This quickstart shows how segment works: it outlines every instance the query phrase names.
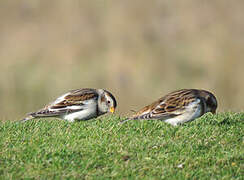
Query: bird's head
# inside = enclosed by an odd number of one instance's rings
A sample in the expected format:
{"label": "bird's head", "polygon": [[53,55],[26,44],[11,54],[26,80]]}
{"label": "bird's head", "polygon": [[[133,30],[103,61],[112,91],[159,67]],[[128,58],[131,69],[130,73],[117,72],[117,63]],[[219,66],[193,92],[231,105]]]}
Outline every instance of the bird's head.
{"label": "bird's head", "polygon": [[105,113],[109,112],[114,113],[115,110],[117,106],[117,103],[115,98],[110,92],[103,89],[99,89],[98,92],[99,96],[98,101],[98,106],[99,110],[101,113]]}
{"label": "bird's head", "polygon": [[201,90],[200,93],[200,95],[204,100],[206,104],[206,112],[210,112],[214,114],[216,113],[216,110],[218,105],[216,97],[210,92],[209,91]]}

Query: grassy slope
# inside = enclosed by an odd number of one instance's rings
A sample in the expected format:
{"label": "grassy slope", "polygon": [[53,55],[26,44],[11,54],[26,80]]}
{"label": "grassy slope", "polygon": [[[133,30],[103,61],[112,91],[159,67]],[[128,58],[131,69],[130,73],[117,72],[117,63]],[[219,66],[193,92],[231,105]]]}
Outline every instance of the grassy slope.
{"label": "grassy slope", "polygon": [[97,120],[75,123],[69,123],[58,120],[35,120],[24,123],[8,122],[0,124],[0,179],[19,178],[58,178],[62,177],[71,178],[86,178],[90,179],[94,178],[105,179],[109,177],[123,178],[128,177],[132,179],[151,178],[183,179],[181,178],[208,179],[211,177],[215,179],[242,179],[244,164],[243,160],[244,152],[243,145],[244,117],[244,113],[227,113],[214,116],[208,114],[197,120],[178,127],[174,127],[159,121],[133,121],[126,123],[122,126],[117,124],[121,119],[115,116],[104,116]]}

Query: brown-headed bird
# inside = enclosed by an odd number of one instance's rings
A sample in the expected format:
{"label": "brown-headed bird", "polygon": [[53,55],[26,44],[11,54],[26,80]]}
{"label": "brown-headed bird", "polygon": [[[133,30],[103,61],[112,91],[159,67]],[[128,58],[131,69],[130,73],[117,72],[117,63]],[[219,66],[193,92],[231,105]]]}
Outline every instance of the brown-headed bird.
{"label": "brown-headed bird", "polygon": [[123,123],[130,120],[148,119],[146,120],[154,119],[158,119],[175,126],[186,122],[191,121],[199,117],[208,112],[215,113],[217,108],[217,100],[215,96],[210,92],[205,90],[191,89],[181,89],[183,90],[178,90],[170,93],[166,95],[158,100],[147,106],[146,106],[127,119],[120,122]]}

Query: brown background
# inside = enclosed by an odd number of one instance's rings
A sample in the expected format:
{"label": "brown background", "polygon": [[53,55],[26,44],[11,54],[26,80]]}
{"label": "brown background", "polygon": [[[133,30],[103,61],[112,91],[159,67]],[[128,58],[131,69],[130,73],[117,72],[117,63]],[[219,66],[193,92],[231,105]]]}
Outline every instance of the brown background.
{"label": "brown background", "polygon": [[47,103],[68,90],[84,87],[106,88],[116,96],[118,101],[118,114],[129,115],[131,109],[136,110],[142,106],[150,103],[170,91],[182,88],[201,88],[209,90],[216,94],[219,102],[219,111],[243,111],[244,107],[243,87],[244,83],[244,0],[231,1],[227,0],[204,1],[188,0],[190,1],[148,0],[133,1],[129,0],[118,1],[106,0],[73,1],[63,0],[34,0],[12,1],[2,0],[0,4],[0,114],[2,120],[17,120],[28,112],[37,110]]}

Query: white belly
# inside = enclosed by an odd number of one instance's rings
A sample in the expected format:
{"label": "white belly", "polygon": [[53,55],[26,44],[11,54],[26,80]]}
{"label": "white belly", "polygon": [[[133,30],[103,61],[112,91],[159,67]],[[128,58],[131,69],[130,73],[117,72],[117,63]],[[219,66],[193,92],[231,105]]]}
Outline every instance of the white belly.
{"label": "white belly", "polygon": [[170,124],[175,126],[179,124],[182,124],[186,122],[194,120],[196,118],[200,117],[202,114],[202,110],[203,106],[202,108],[200,100],[199,98],[198,101],[194,102],[187,106],[186,110],[180,115],[176,116],[176,117],[165,120],[165,122],[169,123]]}
{"label": "white belly", "polygon": [[81,111],[68,114],[64,115],[63,118],[64,119],[70,122],[74,122],[76,120],[87,120],[93,118],[97,116],[96,109],[89,108],[87,109],[81,110]]}

